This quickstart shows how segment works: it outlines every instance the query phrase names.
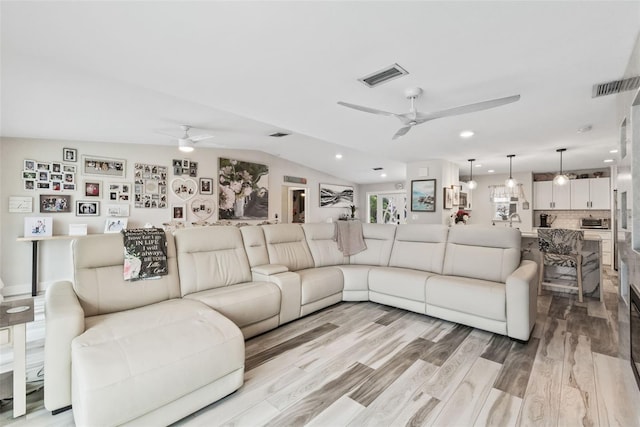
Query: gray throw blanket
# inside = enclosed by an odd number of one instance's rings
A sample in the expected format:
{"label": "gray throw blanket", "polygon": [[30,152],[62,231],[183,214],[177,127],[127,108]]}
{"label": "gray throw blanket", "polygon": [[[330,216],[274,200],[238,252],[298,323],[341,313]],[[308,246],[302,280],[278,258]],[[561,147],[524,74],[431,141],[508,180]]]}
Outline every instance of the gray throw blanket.
{"label": "gray throw blanket", "polygon": [[366,249],[366,245],[364,240],[361,222],[356,220],[338,220],[336,224],[334,240],[337,242],[338,248],[345,256],[348,256],[356,254]]}
{"label": "gray throw blanket", "polygon": [[124,248],[124,280],[128,280],[132,281],[155,278],[168,274],[167,255],[167,245],[166,236],[164,230],[157,228],[143,228],[139,229],[122,229]]}

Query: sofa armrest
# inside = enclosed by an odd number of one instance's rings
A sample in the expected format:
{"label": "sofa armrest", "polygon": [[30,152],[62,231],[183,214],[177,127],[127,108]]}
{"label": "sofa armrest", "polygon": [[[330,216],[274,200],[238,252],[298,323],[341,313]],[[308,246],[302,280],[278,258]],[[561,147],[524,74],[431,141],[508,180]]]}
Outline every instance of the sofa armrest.
{"label": "sofa armrest", "polygon": [[283,265],[277,264],[265,264],[263,265],[255,266],[250,269],[254,275],[257,274],[264,276],[268,276],[289,271],[287,267]]}
{"label": "sofa armrest", "polygon": [[529,339],[532,330],[535,325],[537,312],[537,281],[538,277],[537,270],[537,263],[530,260],[523,260],[520,265],[506,280],[506,292],[507,336],[525,341]]}
{"label": "sofa armrest", "polygon": [[62,281],[54,283],[48,287],[45,297],[45,331],[44,377],[45,389],[44,398],[45,406],[50,412],[71,405],[71,343],[73,339],[83,333],[85,328],[84,318],[84,312],[73,289],[71,282]]}

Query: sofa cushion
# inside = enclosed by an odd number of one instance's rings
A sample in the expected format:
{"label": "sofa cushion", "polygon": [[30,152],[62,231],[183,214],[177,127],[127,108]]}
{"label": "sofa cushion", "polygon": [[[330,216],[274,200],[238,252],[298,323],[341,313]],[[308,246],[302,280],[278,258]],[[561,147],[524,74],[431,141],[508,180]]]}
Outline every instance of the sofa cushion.
{"label": "sofa cushion", "polygon": [[337,243],[334,239],[335,235],[336,223],[315,223],[313,224],[303,224],[302,226],[307,244],[311,252],[315,267],[319,267],[339,265],[348,263],[349,259],[342,254],[338,247]]}
{"label": "sofa cushion", "polygon": [[239,229],[242,235],[246,253],[251,267],[268,264],[269,260],[264,234],[262,227],[256,226],[246,226]]}
{"label": "sofa cushion", "polygon": [[425,286],[427,279],[433,275],[433,273],[402,268],[390,267],[375,267],[370,270],[369,275],[369,287],[370,291],[398,297],[414,301],[425,302]]}
{"label": "sofa cushion", "polygon": [[519,266],[521,257],[521,233],[517,229],[502,227],[489,227],[458,226],[450,228],[445,254],[445,259],[443,273],[445,275],[459,276],[504,283],[509,275]]}
{"label": "sofa cushion", "polygon": [[363,235],[367,249],[354,255],[350,256],[350,264],[368,265],[377,266],[388,266],[395,235],[396,231],[396,226],[392,224],[374,224],[362,223]]}
{"label": "sofa cushion", "polygon": [[120,425],[156,409],[244,367],[244,339],[239,329],[231,321],[200,302],[189,300],[175,299],[131,310],[86,319],[87,330],[72,341],[72,400],[75,422],[79,425]]}
{"label": "sofa cushion", "polygon": [[310,251],[305,239],[304,233],[299,224],[280,224],[278,225],[267,225],[261,226],[264,232],[270,263],[284,265],[291,271],[295,271],[314,267],[314,262]]}
{"label": "sofa cushion", "polygon": [[322,267],[302,270],[295,272],[300,275],[301,291],[301,304],[303,305],[314,302],[338,293],[342,293],[343,289],[343,278],[342,271],[337,267]]}
{"label": "sofa cushion", "polygon": [[426,300],[427,304],[495,320],[506,321],[506,299],[505,284],[482,280],[452,276],[438,276],[429,277],[426,287]]}
{"label": "sofa cushion", "polygon": [[394,243],[391,253],[389,264],[390,267],[399,267],[420,270],[441,274],[443,267],[444,257],[448,231],[448,227],[437,224],[403,224],[397,226]]}
{"label": "sofa cushion", "polygon": [[279,288],[276,284],[267,282],[250,282],[226,287],[213,289],[187,295],[185,298],[197,300],[213,308],[234,322],[237,326],[241,328],[278,315],[280,311],[281,299],[281,293]]}
{"label": "sofa cushion", "polygon": [[172,234],[167,234],[167,249],[168,275],[152,280],[142,280],[134,282],[125,281],[123,277],[124,255],[123,236],[119,233],[91,235],[72,241],[73,267],[73,288],[87,317],[126,310],[178,297],[180,296],[180,288],[176,257],[176,252],[174,240]]}
{"label": "sofa cushion", "polygon": [[235,227],[196,227],[176,230],[175,234],[178,263],[182,296],[192,293],[251,281],[252,277],[240,230]]}

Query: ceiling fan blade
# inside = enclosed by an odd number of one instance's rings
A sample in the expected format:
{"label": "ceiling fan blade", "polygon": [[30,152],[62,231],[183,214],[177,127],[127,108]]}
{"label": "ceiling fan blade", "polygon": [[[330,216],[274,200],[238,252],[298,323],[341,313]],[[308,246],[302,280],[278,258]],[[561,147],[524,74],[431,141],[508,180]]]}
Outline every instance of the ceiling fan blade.
{"label": "ceiling fan blade", "polygon": [[421,113],[418,122],[420,123],[439,118],[465,114],[493,108],[518,101],[520,99],[520,95],[515,95],[507,97],[484,101],[452,108],[431,113]]}
{"label": "ceiling fan blade", "polygon": [[395,134],[392,139],[394,140],[401,136],[406,135],[404,134],[408,133],[412,126],[407,126],[400,128]]}
{"label": "ceiling fan blade", "polygon": [[214,138],[214,135],[199,135],[195,136],[191,136],[190,138],[193,142],[197,142],[208,139]]}
{"label": "ceiling fan blade", "polygon": [[380,115],[391,116],[397,116],[397,114],[376,109],[358,105],[339,101],[338,104],[343,106],[361,111]]}
{"label": "ceiling fan blade", "polygon": [[161,131],[154,131],[154,133],[161,135],[169,136],[170,137],[175,139],[179,139],[181,137],[176,135]]}

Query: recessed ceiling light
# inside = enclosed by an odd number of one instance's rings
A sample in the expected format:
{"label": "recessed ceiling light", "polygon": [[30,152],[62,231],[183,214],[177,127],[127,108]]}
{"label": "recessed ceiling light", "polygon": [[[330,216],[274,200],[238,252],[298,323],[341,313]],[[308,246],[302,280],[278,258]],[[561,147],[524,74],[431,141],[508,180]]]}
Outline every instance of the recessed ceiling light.
{"label": "recessed ceiling light", "polygon": [[385,177],[388,175],[386,173],[383,173],[379,175],[384,178]]}
{"label": "recessed ceiling light", "polygon": [[585,125],[579,128],[578,128],[577,132],[580,133],[584,133],[588,132],[592,130],[592,125],[588,124],[590,125]]}
{"label": "recessed ceiling light", "polygon": [[618,149],[613,149],[608,152],[612,153],[618,153]]}
{"label": "recessed ceiling light", "polygon": [[342,154],[339,153],[335,155],[335,158],[338,159],[342,159],[343,155],[342,157]]}
{"label": "recessed ceiling light", "polygon": [[614,162],[614,159],[605,159],[604,161],[605,163],[609,163]]}
{"label": "recessed ceiling light", "polygon": [[494,173],[495,171],[496,170],[491,169],[486,172],[490,173]]}
{"label": "recessed ceiling light", "polygon": [[467,130],[460,132],[460,134],[459,134],[461,138],[469,138],[473,136],[474,134],[474,132],[470,130]]}

